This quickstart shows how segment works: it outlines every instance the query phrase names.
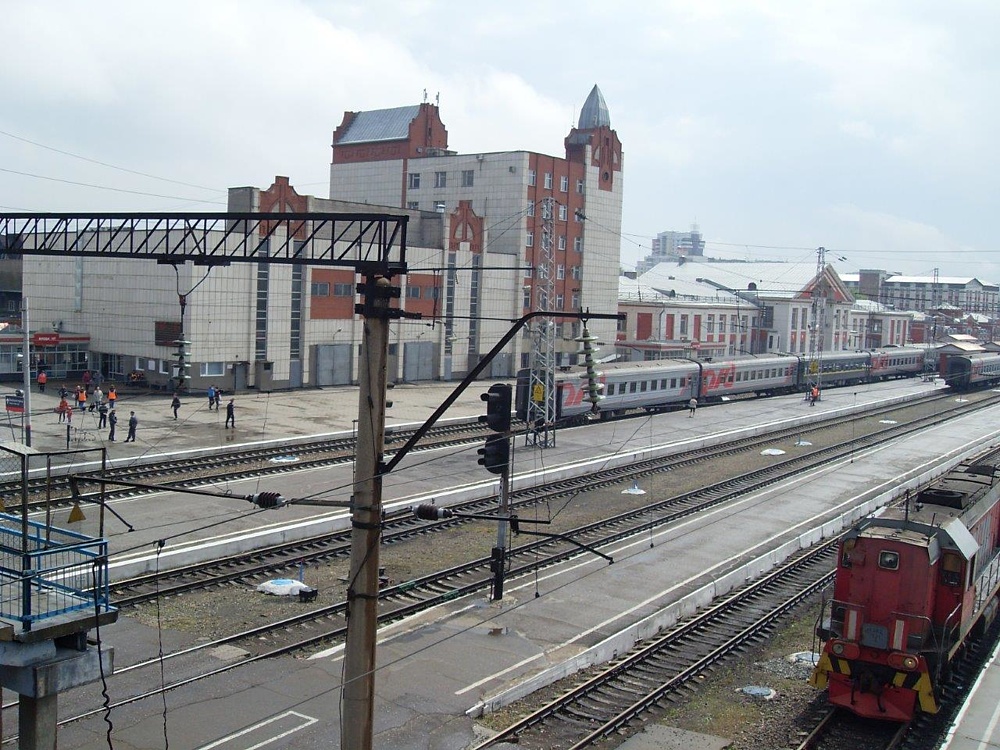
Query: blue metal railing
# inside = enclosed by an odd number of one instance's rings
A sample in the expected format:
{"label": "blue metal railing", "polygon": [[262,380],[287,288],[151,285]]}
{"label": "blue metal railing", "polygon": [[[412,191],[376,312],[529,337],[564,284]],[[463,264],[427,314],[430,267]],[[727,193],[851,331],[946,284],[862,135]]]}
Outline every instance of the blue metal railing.
{"label": "blue metal railing", "polygon": [[24,630],[31,630],[32,624],[77,611],[105,612],[109,610],[108,545],[106,540],[87,536],[74,532],[28,521],[26,536],[21,517],[0,513],[0,617],[21,623]]}

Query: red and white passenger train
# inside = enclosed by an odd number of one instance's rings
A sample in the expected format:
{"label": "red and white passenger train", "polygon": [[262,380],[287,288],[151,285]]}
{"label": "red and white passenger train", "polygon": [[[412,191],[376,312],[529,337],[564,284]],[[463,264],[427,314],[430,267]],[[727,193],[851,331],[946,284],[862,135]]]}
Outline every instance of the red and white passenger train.
{"label": "red and white passenger train", "polygon": [[818,635],[825,641],[821,657],[810,680],[815,687],[827,689],[830,702],[865,717],[906,722],[919,712],[934,713],[938,710],[936,691],[951,661],[971,636],[987,626],[997,613],[1000,568],[1000,451],[994,450],[961,463],[920,492],[903,508],[888,509],[855,525],[841,540],[832,601],[827,603]]}
{"label": "red and white passenger train", "polygon": [[[658,410],[685,405],[693,396],[703,403],[718,401],[725,397],[744,394],[769,395],[806,391],[817,373],[811,371],[812,363],[807,355],[765,355],[707,361],[672,359],[638,362],[602,363],[600,380],[604,387],[600,408],[601,418],[608,419],[618,416],[630,409]],[[819,378],[824,388],[919,375],[937,366],[930,349],[918,347],[899,347],[880,350],[825,353],[818,361]],[[593,405],[584,399],[587,382],[578,373],[559,374],[554,383],[556,390],[556,418],[561,421],[587,416]],[[524,420],[527,408],[529,373],[523,369],[518,375],[516,407],[518,417]]]}

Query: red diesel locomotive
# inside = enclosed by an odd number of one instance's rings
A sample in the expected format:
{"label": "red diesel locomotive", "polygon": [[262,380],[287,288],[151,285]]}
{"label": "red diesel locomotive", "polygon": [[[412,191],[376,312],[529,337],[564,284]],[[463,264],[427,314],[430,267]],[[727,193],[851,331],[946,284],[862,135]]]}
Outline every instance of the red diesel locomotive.
{"label": "red diesel locomotive", "polygon": [[985,627],[996,615],[1000,570],[1000,454],[994,450],[962,462],[906,502],[906,507],[888,509],[855,525],[841,540],[832,601],[826,604],[817,634],[825,641],[821,656],[809,681],[816,687],[828,689],[829,702],[865,717],[907,722],[918,712],[937,712],[936,690],[951,661],[970,635]]}

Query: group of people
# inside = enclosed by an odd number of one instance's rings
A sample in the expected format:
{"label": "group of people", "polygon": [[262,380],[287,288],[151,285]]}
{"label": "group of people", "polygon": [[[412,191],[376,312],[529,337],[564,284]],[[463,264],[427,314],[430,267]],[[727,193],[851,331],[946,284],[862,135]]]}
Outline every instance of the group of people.
{"label": "group of people", "polygon": [[[219,411],[221,407],[222,390],[211,384],[207,390],[208,410],[210,411],[214,410]],[[226,412],[225,429],[231,428],[235,429],[235,398],[230,398],[226,407]],[[171,402],[171,408],[173,412],[173,419],[177,421],[179,409],[182,405],[179,394],[175,392]]]}
{"label": "group of people", "polygon": [[[96,412],[99,418],[98,429],[109,428],[108,442],[116,442],[117,413],[115,409],[118,397],[115,385],[109,386],[108,393],[104,393],[99,385],[91,392],[92,379],[88,377],[84,385],[75,387],[75,392],[71,394],[64,384],[60,389],[60,400],[55,410],[58,415],[60,423],[72,424],[74,410]],[[222,391],[213,385],[208,388],[208,402],[209,410],[221,408],[221,397]],[[225,429],[235,429],[235,398],[230,398],[226,406]],[[134,411],[131,410],[128,422],[128,432],[124,442],[135,442],[138,419]],[[179,393],[174,393],[171,403],[174,421],[178,419],[179,410],[182,405]],[[38,378],[39,391],[44,393],[47,378],[42,371]],[[71,406],[68,398],[72,395],[75,406]]]}

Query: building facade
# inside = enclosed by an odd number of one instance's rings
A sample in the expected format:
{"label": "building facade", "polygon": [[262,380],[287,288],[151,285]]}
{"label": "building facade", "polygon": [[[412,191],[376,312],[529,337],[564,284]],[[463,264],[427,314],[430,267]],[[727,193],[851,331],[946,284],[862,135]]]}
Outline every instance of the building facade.
{"label": "building facade", "polygon": [[979,314],[994,318],[1000,317],[1000,286],[984,282],[974,277],[920,276],[908,276],[870,269],[861,271],[857,274],[843,274],[844,284],[859,298],[872,300],[899,310],[911,310],[928,313],[941,308],[954,308],[969,314]]}
{"label": "building facade", "polygon": [[[330,182],[331,199],[401,207],[412,211],[459,212],[449,229],[448,247],[464,247],[473,257],[458,273],[472,294],[467,368],[473,366],[509,329],[512,321],[531,311],[549,310],[556,321],[555,357],[558,364],[576,363],[578,323],[557,317],[560,312],[616,313],[621,232],[623,153],[600,90],[595,85],[581,110],[578,124],[565,139],[563,157],[525,151],[459,154],[448,149],[448,137],[437,106],[428,104],[367,112],[347,112],[333,136]],[[529,364],[534,331],[528,329],[491,363],[490,374],[507,377]],[[604,341],[614,340],[614,322],[593,320],[589,330]],[[489,238],[480,229],[491,227]]]}
{"label": "building facade", "polygon": [[[98,370],[110,380],[172,389],[177,377],[177,340],[187,340],[188,387],[201,390],[213,384],[226,390],[287,388],[349,384],[357,380],[364,322],[354,311],[360,299],[354,269],[325,266],[245,262],[228,265],[162,264],[146,259],[43,256],[24,255],[23,289],[31,305],[32,321],[57,321],[64,340],[78,334],[90,337],[86,369]],[[244,213],[318,212],[329,213],[390,213],[408,218],[407,274],[395,280],[401,287],[401,298],[393,304],[422,318],[394,320],[390,326],[389,382],[454,378],[466,372],[471,292],[456,272],[472,264],[472,249],[446,245],[454,216],[477,225],[474,217],[460,209],[453,215],[363,205],[299,195],[284,177],[278,177],[268,189],[246,187],[230,189],[229,210]],[[270,242],[281,243],[290,227],[280,223],[271,238],[261,237],[265,255]],[[294,229],[304,235],[310,230],[307,223]],[[220,233],[208,242],[225,241]]]}

